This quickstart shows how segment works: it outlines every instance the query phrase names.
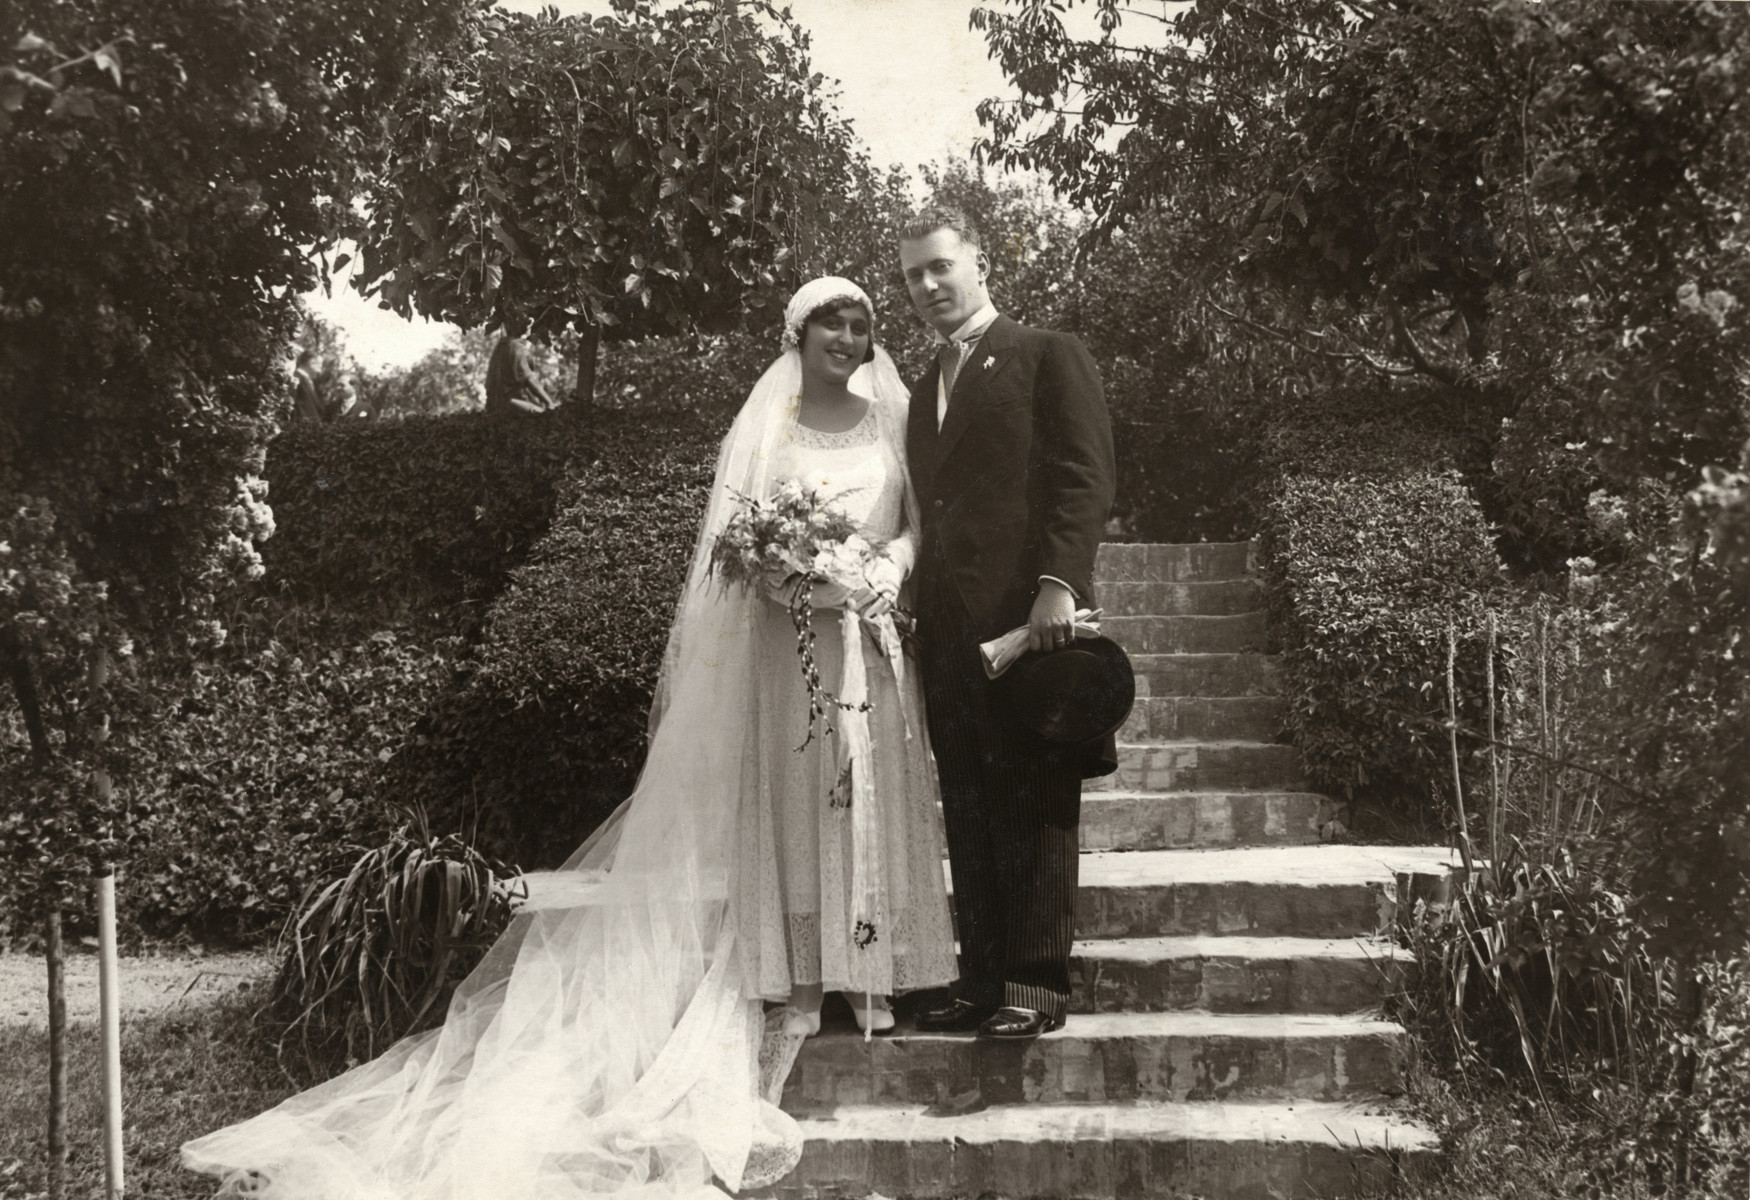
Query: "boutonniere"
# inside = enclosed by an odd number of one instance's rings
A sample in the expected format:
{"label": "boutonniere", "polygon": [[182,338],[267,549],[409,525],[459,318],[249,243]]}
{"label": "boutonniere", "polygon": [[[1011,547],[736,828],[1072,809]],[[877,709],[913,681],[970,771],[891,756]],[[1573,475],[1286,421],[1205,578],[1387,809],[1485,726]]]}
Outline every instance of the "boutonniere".
{"label": "boutonniere", "polygon": [[982,364],[982,369],[987,370],[994,365],[995,361],[996,361],[994,355],[987,355]]}

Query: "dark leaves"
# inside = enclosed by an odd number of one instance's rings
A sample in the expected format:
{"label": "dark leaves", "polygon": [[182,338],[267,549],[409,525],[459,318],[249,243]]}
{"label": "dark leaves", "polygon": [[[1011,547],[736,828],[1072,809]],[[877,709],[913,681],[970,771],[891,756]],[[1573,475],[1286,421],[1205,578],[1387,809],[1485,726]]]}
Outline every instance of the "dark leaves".
{"label": "dark leaves", "polygon": [[295,1045],[306,1066],[321,1068],[369,1059],[398,1038],[425,1027],[442,1009],[439,1004],[508,923],[518,890],[513,870],[480,855],[457,836],[435,836],[419,814],[385,844],[364,854],[340,877],[310,886],[281,936],[283,964],[271,991],[270,1006],[282,1023],[279,1051]]}
{"label": "dark leaves", "polygon": [[[531,316],[536,338],[556,337],[583,318],[612,330],[615,340],[719,326],[740,318],[751,289],[783,290],[787,281],[758,279],[782,247],[810,240],[852,185],[857,164],[847,127],[822,106],[795,27],[696,1],[656,10],[640,7],[599,19],[493,14],[489,42],[441,64],[396,116],[404,148],[373,186],[368,246],[376,250],[362,281],[396,307],[471,325],[494,324],[513,312]],[[487,229],[517,273],[495,284],[477,249],[479,229]],[[535,170],[505,167],[506,157]]]}

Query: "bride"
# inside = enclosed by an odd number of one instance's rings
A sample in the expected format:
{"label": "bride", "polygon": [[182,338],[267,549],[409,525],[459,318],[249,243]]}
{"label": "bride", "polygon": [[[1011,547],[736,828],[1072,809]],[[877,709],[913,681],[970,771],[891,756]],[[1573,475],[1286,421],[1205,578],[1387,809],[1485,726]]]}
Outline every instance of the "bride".
{"label": "bride", "polygon": [[[786,306],[783,353],[761,376],[726,437],[653,702],[648,759],[633,794],[559,871],[530,877],[530,900],[454,997],[442,1028],[402,1040],[383,1055],[256,1117],[184,1145],[185,1165],[224,1178],[221,1194],[283,1200],[568,1200],[591,1196],[712,1197],[777,1182],[800,1161],[801,1131],[776,1105],[801,1039],[817,1031],[823,990],[844,991],[867,1035],[892,1026],[886,995],[950,982],[956,971],[935,790],[918,689],[890,619],[915,553],[916,514],[903,455],[906,391],[871,333],[873,304],[853,282],[828,276],[803,286]],[[776,599],[710,578],[710,549],[743,498],[769,498],[783,482],[796,482],[841,507],[880,551],[856,589],[817,588],[813,617],[820,678],[854,706],[832,714],[833,733],[807,739],[809,706],[790,615]]]}

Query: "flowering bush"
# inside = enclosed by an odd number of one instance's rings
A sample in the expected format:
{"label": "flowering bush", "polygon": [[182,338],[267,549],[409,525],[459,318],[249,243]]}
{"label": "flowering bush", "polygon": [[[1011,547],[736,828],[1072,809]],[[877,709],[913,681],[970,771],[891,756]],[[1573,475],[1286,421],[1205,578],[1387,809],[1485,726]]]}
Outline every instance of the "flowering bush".
{"label": "flowering bush", "polygon": [[260,574],[254,544],[272,529],[258,483],[264,446],[289,404],[284,358],[296,321],[296,295],[312,286],[311,246],[329,244],[353,218],[349,201],[375,152],[383,111],[417,63],[448,41],[468,4],[398,0],[363,7],[304,0],[263,8],[171,0],[29,0],[0,9],[0,229],[0,574],[0,655],[18,710],[0,754],[7,803],[0,852],[8,867],[8,917],[57,904],[92,856],[120,857],[140,824],[120,775],[155,735],[156,681],[123,658],[128,637],[169,656],[221,643],[226,584]]}

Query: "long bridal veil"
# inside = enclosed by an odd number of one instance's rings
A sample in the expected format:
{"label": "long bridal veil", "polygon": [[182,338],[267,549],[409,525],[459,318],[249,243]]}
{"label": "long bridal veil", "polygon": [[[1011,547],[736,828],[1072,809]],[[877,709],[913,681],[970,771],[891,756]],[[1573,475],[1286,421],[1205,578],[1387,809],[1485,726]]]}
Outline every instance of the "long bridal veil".
{"label": "long bridal veil", "polygon": [[[755,622],[763,599],[717,585],[708,574],[709,549],[740,498],[769,496],[773,455],[793,416],[801,382],[800,359],[792,346],[762,376],[723,442],[710,499],[671,632],[652,714],[648,759],[633,794],[560,871],[531,876],[530,902],[455,995],[442,1028],[401,1041],[385,1054],[249,1120],[184,1145],[185,1165],[224,1178],[220,1197],[249,1195],[278,1200],[573,1200],[584,1197],[708,1197],[776,1182],[801,1156],[801,1132],[776,1106],[788,1058],[762,1063],[763,1003],[743,990],[735,943],[735,823],[741,804],[761,787],[754,686]],[[905,392],[886,353],[878,351],[850,383],[879,406],[886,435],[903,439]],[[786,324],[831,300],[868,299],[847,280],[816,280],[793,297]]]}

